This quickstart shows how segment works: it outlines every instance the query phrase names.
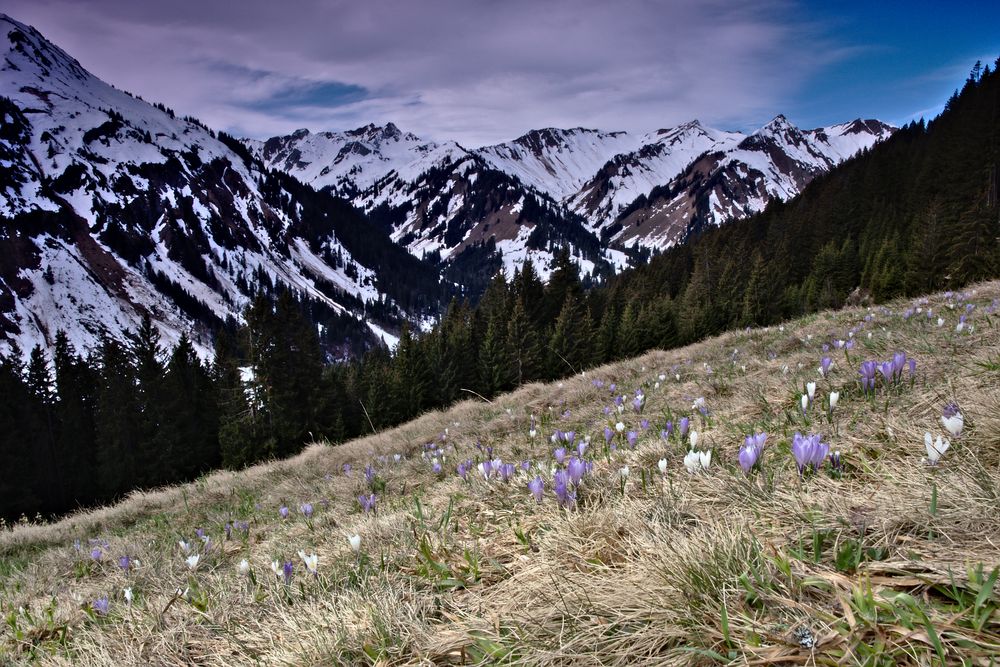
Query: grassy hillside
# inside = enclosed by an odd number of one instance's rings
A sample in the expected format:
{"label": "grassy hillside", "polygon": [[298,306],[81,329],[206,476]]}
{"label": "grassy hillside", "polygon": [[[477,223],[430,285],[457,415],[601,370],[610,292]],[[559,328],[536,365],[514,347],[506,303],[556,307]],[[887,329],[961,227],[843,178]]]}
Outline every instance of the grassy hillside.
{"label": "grassy hillside", "polygon": [[[98,665],[149,664],[714,664],[991,664],[1000,653],[1000,320],[996,312],[1000,281],[963,291],[880,307],[823,313],[777,327],[733,332],[683,349],[652,353],[550,385],[533,384],[489,402],[474,400],[337,448],[316,444],[295,458],[234,473],[217,473],[189,485],[135,495],[114,507],[78,514],[51,525],[19,525],[0,533],[0,661]],[[790,449],[795,432],[820,434],[841,459],[800,475]],[[880,375],[866,397],[858,380],[862,361],[889,361],[900,350],[916,361],[893,381]],[[680,418],[688,416],[700,450],[712,450],[709,468],[691,474],[683,463],[692,439],[679,433]],[[737,459],[743,438],[756,432],[768,433],[761,460],[747,475]],[[583,473],[578,489],[561,503],[554,490],[553,470]],[[937,465],[926,464],[925,431],[952,442]],[[941,411],[954,401],[965,419],[960,436],[945,433]],[[488,481],[478,465],[492,458],[513,464],[514,472],[497,464]],[[375,510],[364,513],[357,496],[375,491]],[[319,555],[316,575],[309,573],[299,551]],[[527,486],[538,475],[545,484],[539,504]],[[815,398],[803,412],[801,395],[816,381]],[[585,437],[591,439],[580,461],[571,454]],[[818,370],[825,355],[833,362],[824,378]],[[831,390],[840,394],[833,412],[828,409]],[[558,446],[569,450],[562,464],[556,463]],[[552,443],[555,431],[575,433]],[[361,537],[357,554],[347,538]]]}

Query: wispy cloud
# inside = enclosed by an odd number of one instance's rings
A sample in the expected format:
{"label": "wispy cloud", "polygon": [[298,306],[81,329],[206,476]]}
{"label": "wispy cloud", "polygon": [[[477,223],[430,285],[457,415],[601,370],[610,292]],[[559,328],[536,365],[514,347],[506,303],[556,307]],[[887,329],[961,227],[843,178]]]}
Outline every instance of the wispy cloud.
{"label": "wispy cloud", "polygon": [[34,25],[104,79],[222,129],[259,137],[299,128],[334,129],[388,121],[428,137],[453,138],[469,146],[505,140],[539,126],[584,126],[645,131],[695,118],[724,127],[751,128],[786,108],[801,83],[834,60],[849,57],[851,51],[830,41],[820,26],[798,19],[795,2],[770,0],[749,4],[733,0],[622,1],[572,0],[482,2],[439,0],[420,2],[304,0],[291,4],[262,0],[244,0],[238,8],[192,0],[156,4],[123,0],[9,0],[7,12]]}

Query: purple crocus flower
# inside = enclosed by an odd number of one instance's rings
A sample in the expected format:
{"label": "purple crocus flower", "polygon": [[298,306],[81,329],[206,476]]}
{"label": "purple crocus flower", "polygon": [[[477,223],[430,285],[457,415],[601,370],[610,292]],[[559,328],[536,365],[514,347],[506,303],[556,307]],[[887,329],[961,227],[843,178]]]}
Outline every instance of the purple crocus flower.
{"label": "purple crocus flower", "polygon": [[674,429],[674,425],[672,421],[668,420],[665,426],[665,430],[666,434],[665,438],[669,438],[673,433]]}
{"label": "purple crocus flower", "polygon": [[558,464],[562,464],[565,459],[567,452],[563,446],[554,450],[554,456]]}
{"label": "purple crocus flower", "polygon": [[118,560],[119,567],[127,574],[129,572],[131,565],[131,558],[127,555],[122,555]]}
{"label": "purple crocus flower", "polygon": [[535,498],[536,502],[540,504],[542,502],[544,489],[544,480],[539,476],[537,476],[529,482],[528,485],[529,490]]}
{"label": "purple crocus flower", "polygon": [[604,429],[604,435],[606,443],[610,443],[614,436],[614,430],[610,427],[606,426]]}
{"label": "purple crocus flower", "polygon": [[640,426],[643,431],[648,430],[650,426],[649,420],[644,418],[640,422]]}
{"label": "purple crocus flower", "polygon": [[100,547],[94,547],[90,553],[92,560],[96,561],[100,561],[102,557],[102,551]]}
{"label": "purple crocus flower", "polygon": [[840,451],[835,451],[830,454],[830,458],[831,466],[833,470],[838,476],[843,474],[844,469],[843,464],[841,453]]}
{"label": "purple crocus flower", "polygon": [[287,519],[289,515],[289,511],[288,507],[283,505],[279,509],[279,514],[282,519]]}
{"label": "purple crocus flower", "polygon": [[226,535],[226,540],[231,540],[232,524],[229,522],[227,522],[224,527],[225,537]]}
{"label": "purple crocus flower", "polygon": [[877,370],[883,377],[885,385],[888,386],[894,381],[894,368],[892,360],[879,363]]}
{"label": "purple crocus flower", "polygon": [[902,373],[907,363],[907,355],[903,352],[896,352],[893,357],[892,363],[893,365],[893,376],[896,381],[901,380]]}
{"label": "purple crocus flower", "polygon": [[531,461],[527,460],[523,460],[520,464],[520,466],[521,470],[526,472],[530,470],[531,465]]}
{"label": "purple crocus flower", "polygon": [[515,471],[515,465],[512,463],[505,463],[500,466],[499,470],[501,478],[504,482],[508,482],[513,475]]}
{"label": "purple crocus flower", "polygon": [[911,357],[908,361],[908,367],[909,377],[912,379],[915,373],[916,365],[916,360]]}
{"label": "purple crocus flower", "polygon": [[196,528],[195,530],[196,536],[200,538],[200,539],[204,539],[204,538],[206,534],[203,528]]}
{"label": "purple crocus flower", "polygon": [[577,444],[577,455],[582,458],[588,447],[589,443],[586,441],[582,441]]}
{"label": "purple crocus flower", "polygon": [[801,477],[809,467],[816,471],[822,465],[829,453],[829,445],[820,441],[820,435],[816,434],[805,436],[797,432],[793,436],[792,451]]}
{"label": "purple crocus flower", "polygon": [[574,457],[569,460],[567,465],[566,472],[570,480],[575,487],[578,487],[587,469],[587,466],[585,462],[579,458]]}
{"label": "purple crocus flower", "polygon": [[574,504],[576,499],[575,494],[571,488],[569,477],[566,471],[560,470],[554,474],[553,479],[554,491],[561,505],[565,507],[570,507]]}
{"label": "purple crocus flower", "polygon": [[291,584],[294,568],[294,564],[290,561],[286,561],[283,566],[283,571],[284,581],[286,586]]}
{"label": "purple crocus flower", "polygon": [[375,494],[363,495],[358,496],[358,501],[362,509],[365,513],[369,513],[375,509],[377,499]]}
{"label": "purple crocus flower", "polygon": [[344,475],[350,477],[352,471],[352,467],[350,463],[347,463],[343,464],[342,468]]}
{"label": "purple crocus flower", "polygon": [[310,503],[305,503],[300,506],[300,511],[307,519],[312,517],[313,513],[313,505]]}
{"label": "purple crocus flower", "polygon": [[826,377],[831,367],[832,363],[832,359],[827,356],[823,356],[821,360],[820,370],[823,377]]}
{"label": "purple crocus flower", "polygon": [[441,464],[438,459],[434,459],[432,466],[432,472],[435,474],[440,474],[442,470]]}
{"label": "purple crocus flower", "polygon": [[245,534],[249,534],[249,523],[246,521],[238,521],[234,524],[237,529]]}
{"label": "purple crocus flower", "polygon": [[746,436],[744,443],[740,448],[738,457],[740,465],[747,475],[760,459],[767,437],[767,433],[758,433]]}
{"label": "purple crocus flower", "polygon": [[680,420],[678,429],[680,438],[686,437],[688,432],[689,428],[690,421],[688,417],[684,417]]}
{"label": "purple crocus flower", "polygon": [[459,463],[456,468],[456,471],[459,477],[460,477],[466,482],[468,478],[468,473],[472,466],[472,460],[467,460]]}
{"label": "purple crocus flower", "polygon": [[575,442],[576,435],[575,431],[568,431],[563,433],[563,440],[571,445]]}
{"label": "purple crocus flower", "polygon": [[633,431],[627,431],[626,438],[630,447],[634,449],[635,448],[638,436],[637,432]]}
{"label": "purple crocus flower", "polygon": [[875,387],[875,375],[877,371],[877,363],[874,361],[865,361],[861,363],[859,371],[860,381],[863,392],[867,394],[874,391]]}
{"label": "purple crocus flower", "polygon": [[370,464],[367,464],[365,468],[365,475],[366,483],[370,485],[372,484],[376,476],[376,472],[374,467]]}
{"label": "purple crocus flower", "polygon": [[91,603],[91,607],[95,613],[101,616],[106,616],[109,611],[109,599],[105,596],[96,599]]}

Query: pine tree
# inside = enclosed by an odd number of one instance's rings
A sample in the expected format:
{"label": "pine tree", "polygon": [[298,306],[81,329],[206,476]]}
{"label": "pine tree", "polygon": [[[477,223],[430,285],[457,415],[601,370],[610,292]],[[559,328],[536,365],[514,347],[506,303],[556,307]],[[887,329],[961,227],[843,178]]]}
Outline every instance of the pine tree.
{"label": "pine tree", "polygon": [[163,376],[165,371],[162,362],[163,349],[160,344],[160,333],[153,324],[150,315],[146,312],[136,333],[129,336],[130,350],[136,374],[136,403],[139,414],[137,428],[138,447],[137,458],[139,466],[135,483],[141,486],[150,486],[166,483],[175,478],[174,471],[177,465],[171,443],[164,441],[160,435],[165,417],[169,414],[164,412]]}
{"label": "pine tree", "polygon": [[579,269],[572,261],[568,249],[564,247],[555,258],[555,264],[548,284],[545,289],[541,310],[539,326],[544,327],[553,326],[567,299],[571,297],[575,300],[579,300],[582,296],[582,288],[579,277]]}
{"label": "pine tree", "polygon": [[489,320],[479,351],[480,391],[487,396],[492,396],[509,388],[513,383],[513,376],[511,358],[506,345],[506,329],[502,319],[494,317]]}
{"label": "pine tree", "polygon": [[506,347],[509,354],[512,367],[514,384],[518,386],[536,379],[540,376],[541,368],[541,344],[532,322],[528,317],[526,309],[519,297],[515,304],[507,328]]}
{"label": "pine tree", "polygon": [[595,354],[595,362],[600,363],[606,363],[617,359],[618,346],[617,335],[619,316],[613,305],[609,304],[604,308],[598,330],[597,335]]}
{"label": "pine tree", "polygon": [[592,326],[589,312],[572,293],[568,295],[556,321],[549,344],[549,377],[559,377],[572,373],[578,373],[592,364]]}
{"label": "pine tree", "polygon": [[79,357],[63,331],[56,334],[53,356],[57,402],[55,408],[58,431],[55,445],[57,458],[63,466],[68,502],[64,510],[72,509],[81,504],[89,504],[99,498],[95,482],[96,446],[95,417],[97,386],[96,372],[88,363]]}
{"label": "pine tree", "polygon": [[191,479],[197,475],[218,465],[221,461],[218,436],[219,426],[215,388],[208,372],[203,366],[185,332],[173,350],[167,365],[163,382],[164,418],[157,439],[167,451],[172,452],[170,475],[171,480]]}
{"label": "pine tree", "polygon": [[104,499],[113,498],[129,489],[138,486],[138,464],[141,414],[136,398],[136,384],[135,370],[131,357],[119,342],[106,337],[102,342],[98,351],[99,383],[96,407],[97,443],[97,478]]}

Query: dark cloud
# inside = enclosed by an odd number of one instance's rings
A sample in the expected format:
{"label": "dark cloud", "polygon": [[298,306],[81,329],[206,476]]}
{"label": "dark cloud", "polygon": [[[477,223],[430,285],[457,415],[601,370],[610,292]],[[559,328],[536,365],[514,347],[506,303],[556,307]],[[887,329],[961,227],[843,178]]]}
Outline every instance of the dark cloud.
{"label": "dark cloud", "polygon": [[404,1],[244,0],[237,4],[187,0],[164,3],[127,0],[8,0],[6,12],[33,25],[107,81],[226,130],[261,137],[298,128],[337,129],[390,120],[419,134],[477,145],[511,138],[532,127],[583,126],[644,131],[695,118],[722,126],[748,127],[780,112],[801,82],[841,54],[821,38],[822,30],[801,20],[795,4],[782,0],[748,3],[717,0],[677,2],[568,0]]}

